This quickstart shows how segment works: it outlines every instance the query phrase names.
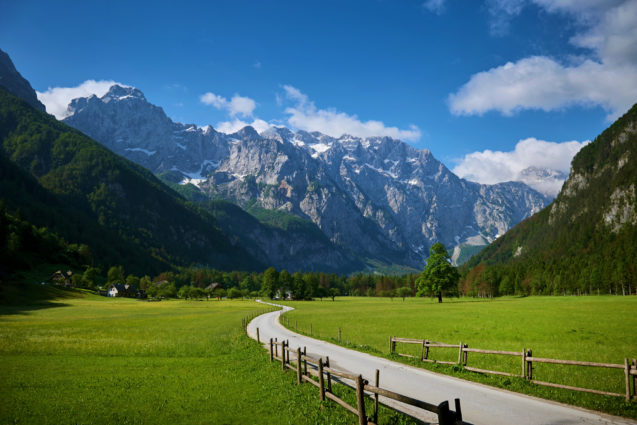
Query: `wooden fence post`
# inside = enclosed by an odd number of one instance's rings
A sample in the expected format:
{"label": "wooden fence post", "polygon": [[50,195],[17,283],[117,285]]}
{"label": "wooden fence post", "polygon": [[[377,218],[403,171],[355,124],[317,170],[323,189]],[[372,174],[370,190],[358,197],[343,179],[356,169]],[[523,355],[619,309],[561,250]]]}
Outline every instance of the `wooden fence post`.
{"label": "wooden fence post", "polygon": [[297,349],[297,383],[299,386],[302,382],[301,365],[301,350],[299,346]]}
{"label": "wooden fence post", "polygon": [[358,375],[356,382],[356,386],[357,402],[359,421],[359,425],[367,425],[367,418],[365,413],[364,394],[364,384],[362,376]]}
{"label": "wooden fence post", "polygon": [[449,405],[448,401],[444,401],[438,405],[438,421],[439,425],[453,425],[453,422],[449,421],[450,414]]}
{"label": "wooden fence post", "polygon": [[323,360],[321,357],[318,362],[318,376],[320,392],[320,397],[321,401],[325,401],[325,389],[324,385],[323,366]]}
{"label": "wooden fence post", "polygon": [[270,343],[270,361],[272,364],[273,360],[273,340],[271,337],[269,341]]}
{"label": "wooden fence post", "polygon": [[257,337],[257,341],[260,345],[260,338],[259,329],[257,326],[256,331]]}
{"label": "wooden fence post", "polygon": [[462,423],[462,414],[461,410],[460,399],[456,398],[454,401],[456,411],[454,412],[456,413],[455,418],[457,424],[459,422]]}
{"label": "wooden fence post", "polygon": [[282,371],[285,372],[285,351],[286,353],[285,346],[285,341],[282,341],[281,344],[281,349],[282,347],[281,354],[281,363]]}
{"label": "wooden fence post", "polygon": [[[468,358],[468,351],[464,351],[464,355],[463,364],[465,366],[467,366]],[[468,348],[468,344],[464,344],[464,348]]]}
{"label": "wooden fence post", "polygon": [[629,359],[625,357],[625,364],[624,362],[625,370],[625,377],[626,393],[625,398],[626,396],[626,401],[630,401],[631,396],[630,379],[630,366]]}
{"label": "wooden fence post", "polygon": [[[633,375],[633,396],[637,397],[637,375]],[[633,370],[634,368],[636,372],[637,370],[637,359],[633,359]]]}
{"label": "wooden fence post", "polygon": [[522,375],[523,379],[527,379],[527,370],[528,372],[526,357],[526,352],[527,354],[526,348],[523,348],[522,355],[521,353],[522,359]]}
{"label": "wooden fence post", "polygon": [[[533,370],[532,361],[528,361],[527,359],[527,379],[529,380],[533,380]],[[530,348],[527,352],[527,357],[532,357],[532,351]]]}
{"label": "wooden fence post", "polygon": [[275,356],[278,357],[278,349],[277,338],[274,339]]}
{"label": "wooden fence post", "polygon": [[[328,372],[326,373],[327,377],[327,391],[331,393],[332,391],[331,380],[331,376],[330,372]],[[325,366],[327,366],[327,368],[330,368],[329,356],[326,356],[326,359]]]}
{"label": "wooden fence post", "polygon": [[[379,397],[377,393],[375,393],[374,396],[374,417],[373,415],[374,420],[373,422],[378,425],[378,397]],[[375,371],[375,385],[378,389],[379,387],[379,371],[377,368]]]}
{"label": "wooden fence post", "polygon": [[429,344],[429,341],[427,340],[425,340],[426,347],[425,350],[425,359],[428,359],[429,354],[429,350],[430,348],[428,344]]}
{"label": "wooden fence post", "polygon": [[420,361],[424,361],[423,360],[425,345],[425,340],[422,340],[420,356]]}
{"label": "wooden fence post", "polygon": [[[306,375],[308,374],[307,369],[307,359],[304,359],[304,374]],[[306,346],[304,346],[303,351],[303,356],[306,356]]]}
{"label": "wooden fence post", "polygon": [[462,364],[463,350],[463,343],[461,342],[460,341],[459,346],[458,359],[457,364],[460,365]]}

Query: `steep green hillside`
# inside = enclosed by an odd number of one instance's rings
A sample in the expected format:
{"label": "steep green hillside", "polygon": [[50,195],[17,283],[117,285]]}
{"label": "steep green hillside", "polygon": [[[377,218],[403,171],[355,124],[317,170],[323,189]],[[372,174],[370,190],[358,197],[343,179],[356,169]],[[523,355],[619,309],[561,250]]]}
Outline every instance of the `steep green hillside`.
{"label": "steep green hillside", "polygon": [[253,269],[263,267],[243,249],[233,245],[217,227],[214,219],[209,213],[188,203],[144,169],[116,155],[81,133],[37,110],[0,87],[0,135],[2,168],[0,174],[0,195],[9,211],[19,211],[21,216],[37,226],[46,226],[71,242],[86,244],[92,249],[94,260],[99,264],[123,264],[133,273],[153,273],[177,265],[200,264],[222,269]]}
{"label": "steep green hillside", "polygon": [[500,294],[505,293],[610,293],[635,293],[637,280],[637,104],[621,118],[577,154],[573,160],[571,174],[558,196],[552,204],[534,216],[516,226],[468,262],[461,285],[466,293]]}

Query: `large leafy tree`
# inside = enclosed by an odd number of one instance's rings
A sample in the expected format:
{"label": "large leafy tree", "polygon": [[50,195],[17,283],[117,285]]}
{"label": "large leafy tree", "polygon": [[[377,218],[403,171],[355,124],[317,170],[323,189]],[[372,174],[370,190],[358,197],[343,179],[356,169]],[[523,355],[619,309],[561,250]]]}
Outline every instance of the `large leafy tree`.
{"label": "large leafy tree", "polygon": [[423,271],[416,281],[419,296],[429,295],[438,297],[438,302],[442,303],[442,295],[443,291],[450,291],[457,287],[459,275],[455,267],[451,266],[450,257],[445,247],[442,243],[436,243],[429,249],[429,256]]}

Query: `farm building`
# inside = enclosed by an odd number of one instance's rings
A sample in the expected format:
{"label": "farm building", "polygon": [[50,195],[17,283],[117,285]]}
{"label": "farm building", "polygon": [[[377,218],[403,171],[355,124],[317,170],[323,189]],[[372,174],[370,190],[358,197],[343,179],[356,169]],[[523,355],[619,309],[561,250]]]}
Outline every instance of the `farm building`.
{"label": "farm building", "polygon": [[118,297],[141,298],[147,298],[144,290],[138,290],[135,286],[127,284],[112,284],[107,291],[107,297]]}
{"label": "farm building", "polygon": [[71,278],[72,278],[73,272],[69,270],[66,272],[59,270],[52,274],[49,280],[56,285],[69,287],[73,286]]}
{"label": "farm building", "polygon": [[205,288],[205,290],[210,291],[211,293],[215,291],[217,289],[223,289],[223,286],[219,283],[215,282],[213,283],[212,283]]}

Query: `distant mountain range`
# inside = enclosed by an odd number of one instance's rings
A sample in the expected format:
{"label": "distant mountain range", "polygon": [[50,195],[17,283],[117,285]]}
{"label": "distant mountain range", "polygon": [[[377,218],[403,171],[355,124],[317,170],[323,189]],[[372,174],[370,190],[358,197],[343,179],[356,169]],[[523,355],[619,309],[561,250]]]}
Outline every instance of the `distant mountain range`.
{"label": "distant mountain range", "polygon": [[223,199],[237,204],[248,211],[260,209],[292,214],[317,226],[338,253],[351,264],[364,263],[371,267],[396,264],[418,269],[422,266],[430,245],[439,241],[456,251],[455,260],[466,259],[462,254],[493,241],[513,225],[542,209],[549,202],[545,196],[519,182],[483,185],[458,178],[426,150],[416,150],[404,142],[386,137],[361,138],[345,135],[337,139],[317,132],[295,132],[283,127],[272,127],[260,134],[251,127],[246,127],[234,134],[219,133],[209,126],[201,128],[191,124],[175,123],[167,117],[161,108],[149,103],[136,88],[113,85],[105,95],[74,99],[69,106],[68,116],[64,121],[103,144],[114,152],[140,164],[173,184],[188,185],[187,193],[196,198]]}
{"label": "distant mountain range", "polygon": [[529,293],[543,294],[582,293],[635,293],[637,289],[637,104],[583,149],[573,158],[570,176],[553,203],[539,213],[519,224],[473,258],[466,264],[464,284],[467,293],[484,291],[492,294]]}
{"label": "distant mountain range", "polygon": [[[185,200],[144,168],[113,153],[85,135],[50,116],[32,103],[35,93],[8,60],[11,66],[0,67],[0,213],[2,256],[0,260],[0,278],[18,265],[6,254],[10,251],[18,258],[32,258],[29,248],[37,241],[49,239],[48,245],[62,247],[65,243],[52,243],[59,237],[74,244],[87,246],[89,251],[83,250],[83,263],[103,266],[124,265],[127,271],[138,275],[158,273],[178,265],[205,265],[226,270],[233,269],[260,270],[266,266],[219,230],[212,214]],[[64,256],[54,252],[43,252],[37,261],[53,261]],[[25,96],[25,100],[8,91],[7,87]],[[22,91],[27,87],[31,92],[30,96]],[[23,228],[29,223],[33,226],[31,230]]]}

